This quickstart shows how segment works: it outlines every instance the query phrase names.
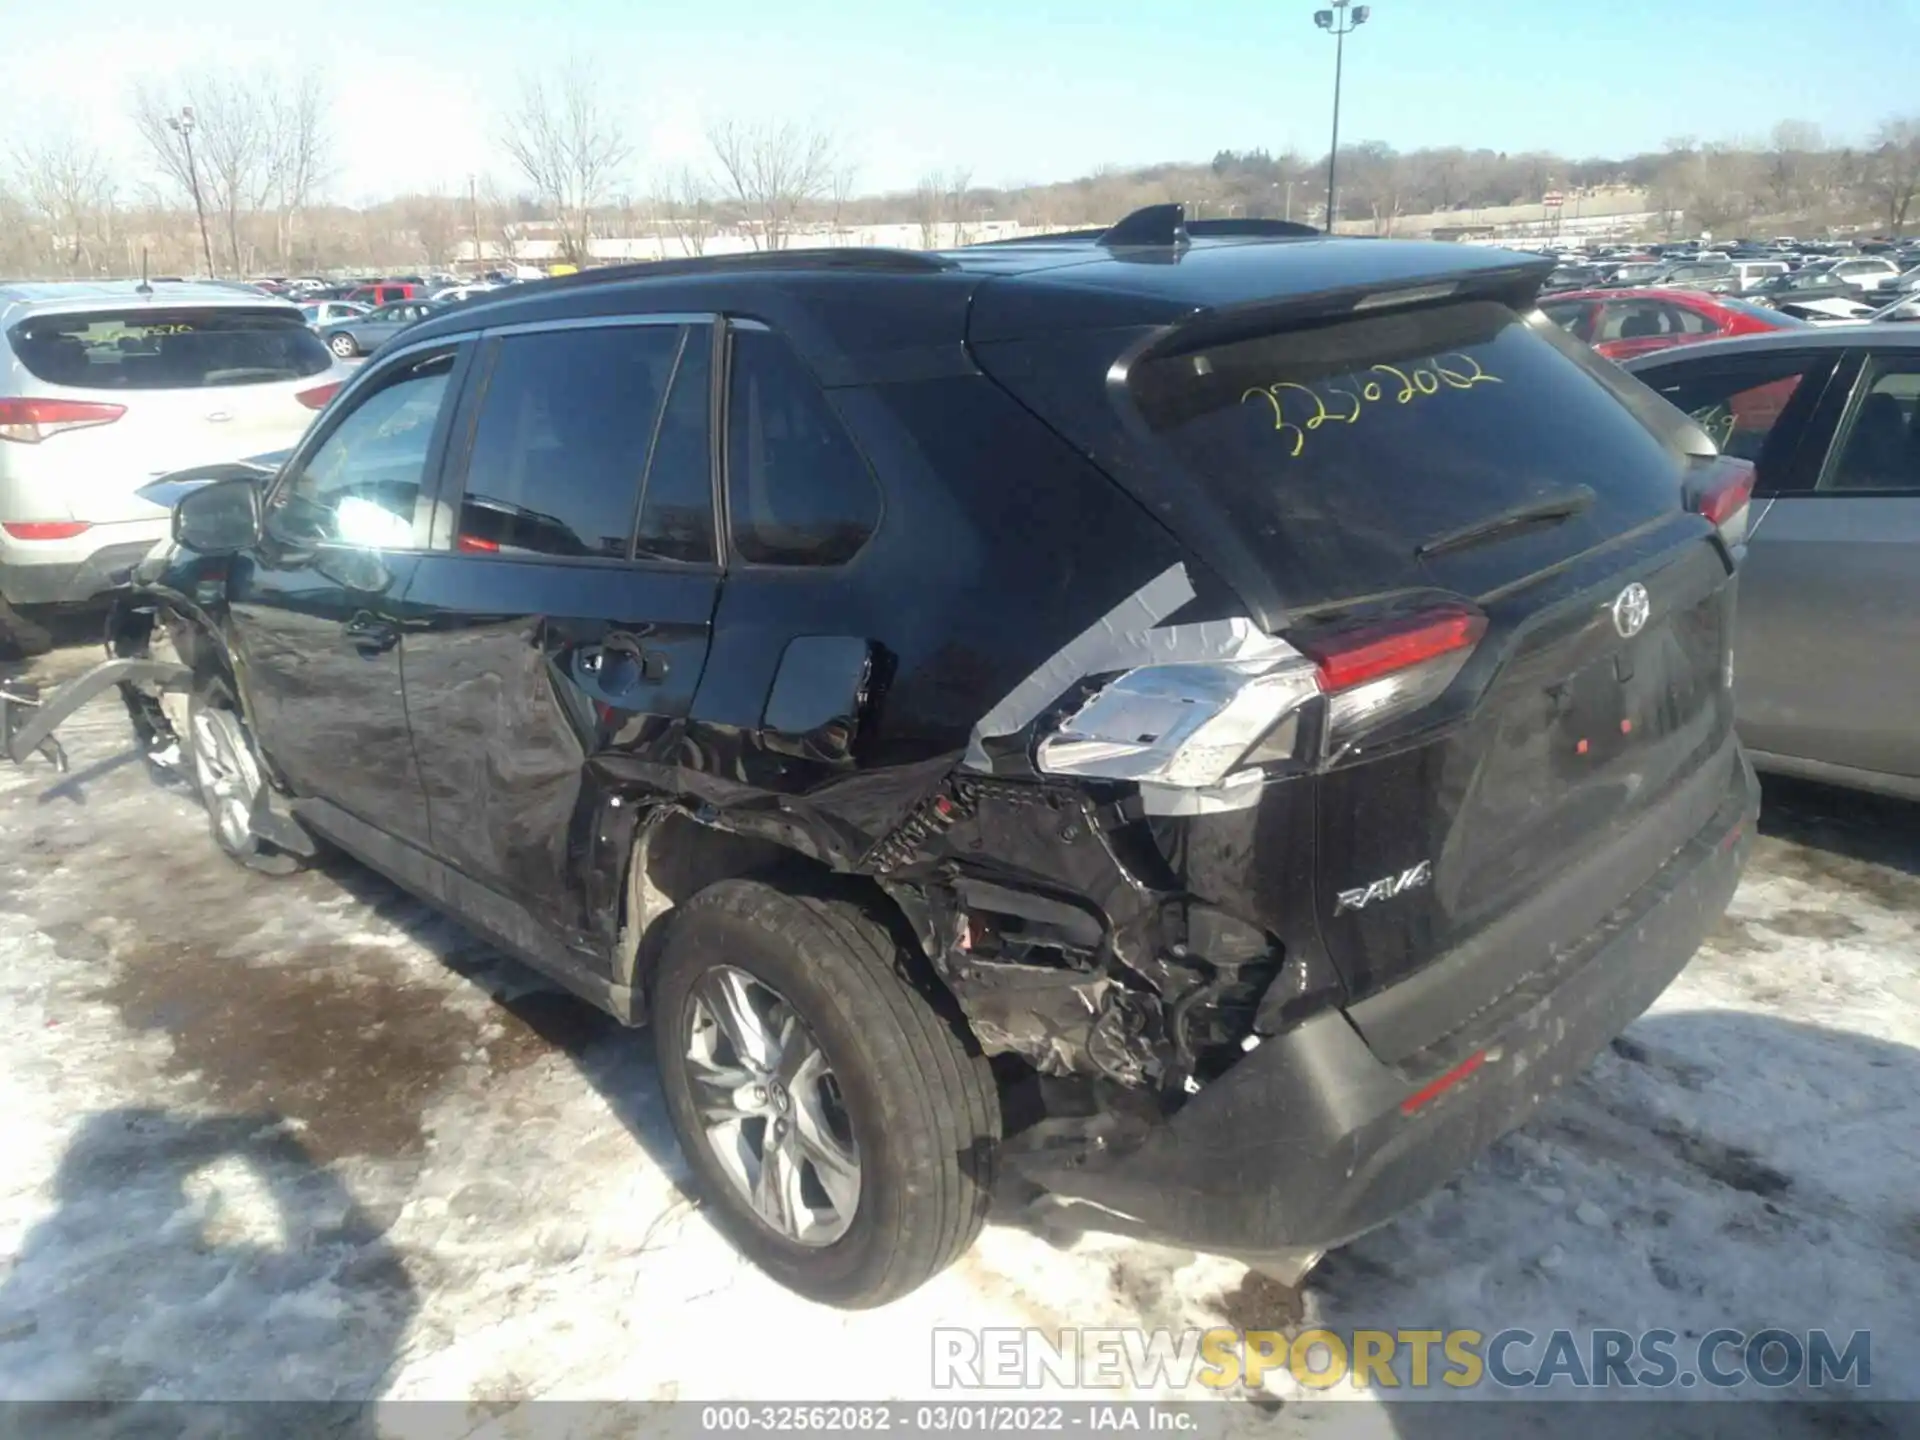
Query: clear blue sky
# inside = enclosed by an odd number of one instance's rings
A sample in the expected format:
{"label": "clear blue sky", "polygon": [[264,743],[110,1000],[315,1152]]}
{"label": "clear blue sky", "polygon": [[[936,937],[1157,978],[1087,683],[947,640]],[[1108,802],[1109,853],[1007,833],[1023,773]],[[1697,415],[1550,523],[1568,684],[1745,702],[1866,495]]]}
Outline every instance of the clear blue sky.
{"label": "clear blue sky", "polygon": [[[521,71],[588,54],[616,86],[640,145],[634,180],[702,157],[702,128],[716,118],[797,117],[833,128],[858,163],[861,190],[903,189],[930,170],[967,166],[977,184],[1067,178],[1100,165],[1208,157],[1221,147],[1325,152],[1334,44],[1311,24],[1314,0],[736,0],[670,4],[655,0],[336,0],[298,5],[281,0],[100,0],[80,10],[39,0],[4,0],[8,84],[0,96],[0,143],[50,124],[77,124],[132,163],[139,156],[123,114],[132,80],[230,59],[258,71],[318,64],[336,97],[336,194],[351,201],[411,188],[463,188],[468,173],[509,175],[490,139],[491,113]],[[1882,117],[1920,109],[1920,0],[1551,0],[1376,0],[1373,19],[1349,43],[1342,135],[1406,148],[1448,143],[1584,155],[1654,148],[1669,136],[1758,137],[1784,117],[1814,121],[1832,137],[1861,140]]]}

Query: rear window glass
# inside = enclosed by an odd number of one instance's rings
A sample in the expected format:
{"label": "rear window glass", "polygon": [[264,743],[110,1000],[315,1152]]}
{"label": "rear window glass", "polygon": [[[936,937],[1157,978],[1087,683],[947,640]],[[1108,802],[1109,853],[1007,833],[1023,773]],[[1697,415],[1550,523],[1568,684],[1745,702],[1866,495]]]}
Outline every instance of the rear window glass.
{"label": "rear window glass", "polygon": [[56,385],[108,390],[190,389],[292,381],[320,374],[332,364],[328,350],[297,313],[222,308],[70,313],[37,317],[20,322],[8,333],[11,346],[22,365],[39,380]]}
{"label": "rear window glass", "polygon": [[1521,538],[1485,548],[1487,562],[1510,574],[1622,529],[1676,506],[1680,459],[1585,364],[1496,302],[1469,303],[1326,323],[1136,365],[1132,389],[1141,414],[1186,470],[1205,478],[1234,522],[1265,552],[1281,588],[1304,600],[1348,598],[1411,584],[1464,582],[1421,565],[1421,547],[1520,507],[1585,487],[1595,494],[1588,511],[1534,550]]}

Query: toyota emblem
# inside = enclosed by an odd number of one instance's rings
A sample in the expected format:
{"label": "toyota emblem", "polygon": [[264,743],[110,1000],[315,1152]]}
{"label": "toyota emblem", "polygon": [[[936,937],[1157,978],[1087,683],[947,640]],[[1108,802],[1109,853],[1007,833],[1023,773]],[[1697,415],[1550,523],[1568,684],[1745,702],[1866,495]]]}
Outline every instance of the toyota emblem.
{"label": "toyota emblem", "polygon": [[1622,638],[1630,638],[1636,635],[1645,627],[1651,612],[1650,596],[1645,586],[1637,582],[1625,588],[1612,603],[1611,614],[1614,627]]}

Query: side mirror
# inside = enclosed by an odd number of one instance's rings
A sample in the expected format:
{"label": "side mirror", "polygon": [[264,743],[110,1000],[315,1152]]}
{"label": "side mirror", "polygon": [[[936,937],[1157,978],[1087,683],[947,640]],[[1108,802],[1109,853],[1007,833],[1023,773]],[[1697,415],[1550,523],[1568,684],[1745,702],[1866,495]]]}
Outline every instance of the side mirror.
{"label": "side mirror", "polygon": [[256,479],[226,479],[202,486],[183,497],[174,508],[172,519],[172,537],[175,544],[203,555],[228,555],[252,547],[259,538],[261,519],[261,489]]}

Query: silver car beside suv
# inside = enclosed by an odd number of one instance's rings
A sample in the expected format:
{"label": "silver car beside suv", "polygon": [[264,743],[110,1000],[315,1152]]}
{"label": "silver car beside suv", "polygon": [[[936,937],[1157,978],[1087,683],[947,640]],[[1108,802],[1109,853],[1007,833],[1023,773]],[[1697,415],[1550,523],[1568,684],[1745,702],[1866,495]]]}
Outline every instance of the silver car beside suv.
{"label": "silver car beside suv", "polygon": [[292,446],[346,375],[292,304],[191,282],[107,282],[0,283],[0,597],[14,606],[82,602],[121,584],[135,563],[168,531],[168,511],[137,493],[152,480],[185,465],[235,459]]}

